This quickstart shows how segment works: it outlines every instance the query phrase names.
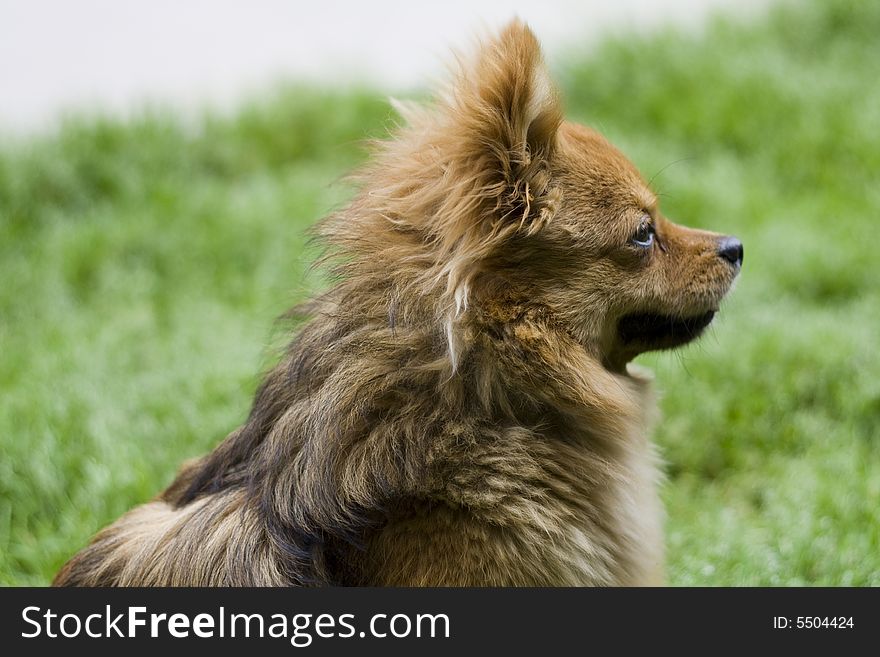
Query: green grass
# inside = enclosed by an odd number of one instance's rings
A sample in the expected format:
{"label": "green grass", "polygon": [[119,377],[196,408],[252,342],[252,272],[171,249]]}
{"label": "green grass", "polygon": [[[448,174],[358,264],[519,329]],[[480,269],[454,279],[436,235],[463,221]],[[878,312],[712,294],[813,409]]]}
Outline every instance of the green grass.
{"label": "green grass", "polygon": [[[570,115],[600,128],[633,158],[659,192],[667,215],[684,223],[737,234],[746,245],[745,266],[738,287],[707,338],[677,355],[663,354],[641,359],[655,370],[664,415],[656,434],[668,464],[668,575],[675,585],[880,585],[880,271],[877,238],[880,214],[880,39],[880,4],[856,1],[796,3],[747,25],[718,19],[699,37],[670,32],[610,41],[589,54],[571,53],[559,74]],[[280,335],[273,319],[321,283],[306,271],[313,255],[305,246],[304,229],[351,194],[339,178],[363,157],[361,138],[382,135],[391,116],[381,92],[331,92],[288,87],[231,117],[207,116],[191,125],[155,112],[127,122],[94,118],[69,120],[54,134],[0,147],[0,584],[42,584],[95,530],[167,485],[181,460],[208,450],[244,419],[260,372],[270,364]]]}

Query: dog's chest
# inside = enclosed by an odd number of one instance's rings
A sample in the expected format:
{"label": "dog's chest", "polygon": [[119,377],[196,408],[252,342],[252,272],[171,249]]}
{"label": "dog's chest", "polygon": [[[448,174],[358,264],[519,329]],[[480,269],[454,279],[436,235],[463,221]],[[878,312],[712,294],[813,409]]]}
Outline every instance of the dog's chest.
{"label": "dog's chest", "polygon": [[560,518],[560,523],[548,546],[548,559],[555,561],[555,572],[563,585],[649,585],[662,583],[663,573],[663,511],[659,496],[660,471],[653,446],[643,437],[638,437],[638,442],[617,457],[605,473],[596,473],[596,463],[572,463],[574,471],[585,474],[584,480],[573,486],[572,495],[547,502],[569,506],[564,511],[548,508],[546,512]]}

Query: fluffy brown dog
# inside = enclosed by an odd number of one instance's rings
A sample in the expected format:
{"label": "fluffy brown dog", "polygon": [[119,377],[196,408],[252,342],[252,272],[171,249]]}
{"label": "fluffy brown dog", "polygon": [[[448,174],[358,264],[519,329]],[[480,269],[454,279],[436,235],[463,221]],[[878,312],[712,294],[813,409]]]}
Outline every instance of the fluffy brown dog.
{"label": "fluffy brown dog", "polygon": [[299,310],[310,318],[293,340],[286,356],[261,385],[248,420],[209,455],[185,467],[166,492],[105,528],[56,575],[58,585],[637,585],[662,582],[663,549],[657,460],[646,433],[653,406],[648,380],[626,368],[639,352],[682,345],[706,328],[741,267],[742,247],[738,240],[675,225],[660,215],[655,197],[629,161],[596,132],[564,121],[533,33],[516,21],[484,48],[433,108],[401,108],[408,125],[381,146],[362,178],[363,190],[346,209],[322,222],[321,233],[338,257],[336,287]]}

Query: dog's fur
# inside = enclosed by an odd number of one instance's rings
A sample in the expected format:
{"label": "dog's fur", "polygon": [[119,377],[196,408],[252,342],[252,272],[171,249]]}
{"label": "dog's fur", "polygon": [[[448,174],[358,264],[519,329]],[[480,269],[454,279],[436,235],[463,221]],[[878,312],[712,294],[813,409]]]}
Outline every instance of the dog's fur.
{"label": "dog's fur", "polygon": [[[154,501],[136,508],[99,533],[55,578],[57,585],[638,585],[662,582],[662,512],[657,492],[660,469],[647,433],[653,406],[648,380],[626,364],[641,351],[684,344],[707,324],[740,267],[717,254],[720,235],[678,227],[659,215],[655,198],[632,165],[596,132],[564,121],[533,33],[514,21],[457,75],[449,91],[428,108],[400,107],[408,125],[382,145],[361,177],[362,191],[348,207],[323,222],[320,230],[336,257],[338,281],[332,289],[299,310],[308,317],[281,362],[262,383],[247,422],[207,456],[185,466],[171,486]],[[647,249],[632,240],[647,221],[657,235]]]}

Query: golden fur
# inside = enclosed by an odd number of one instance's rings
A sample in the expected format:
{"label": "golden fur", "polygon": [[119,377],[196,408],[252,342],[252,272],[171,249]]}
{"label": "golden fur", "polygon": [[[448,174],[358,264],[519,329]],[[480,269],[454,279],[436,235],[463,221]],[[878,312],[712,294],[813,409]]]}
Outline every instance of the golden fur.
{"label": "golden fur", "polygon": [[[659,214],[655,198],[632,165],[595,131],[565,122],[534,36],[524,24],[515,21],[482,49],[432,107],[401,107],[407,125],[378,147],[371,164],[359,175],[362,191],[345,209],[321,223],[320,233],[330,248],[338,281],[332,289],[294,312],[308,318],[259,390],[247,421],[210,454],[184,467],[173,484],[154,501],[136,508],[99,533],[55,578],[57,585],[642,585],[662,582],[663,543],[658,461],[647,435],[654,407],[648,381],[626,365],[640,351],[683,344],[707,324],[740,267],[718,255],[719,236],[674,225]],[[634,245],[632,235],[649,223],[656,238],[649,248]]]}

